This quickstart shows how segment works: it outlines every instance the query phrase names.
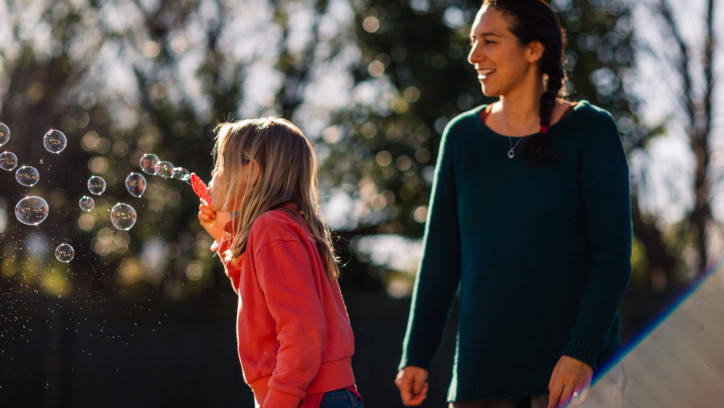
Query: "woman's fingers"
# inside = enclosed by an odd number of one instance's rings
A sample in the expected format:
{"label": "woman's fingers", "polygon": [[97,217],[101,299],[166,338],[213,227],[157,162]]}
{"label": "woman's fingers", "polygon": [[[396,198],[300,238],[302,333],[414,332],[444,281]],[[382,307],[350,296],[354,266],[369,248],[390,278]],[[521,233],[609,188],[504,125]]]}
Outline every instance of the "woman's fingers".
{"label": "woman's fingers", "polygon": [[403,404],[407,406],[415,406],[421,404],[426,397],[428,389],[428,384],[426,381],[428,374],[427,370],[417,367],[409,366],[400,370],[395,380],[395,383],[399,390]]}
{"label": "woman's fingers", "polygon": [[554,408],[565,407],[571,403],[578,404],[584,400],[591,382],[593,371],[591,367],[585,363],[574,358],[563,355],[558,361],[552,373],[549,383],[549,401],[548,408]]}

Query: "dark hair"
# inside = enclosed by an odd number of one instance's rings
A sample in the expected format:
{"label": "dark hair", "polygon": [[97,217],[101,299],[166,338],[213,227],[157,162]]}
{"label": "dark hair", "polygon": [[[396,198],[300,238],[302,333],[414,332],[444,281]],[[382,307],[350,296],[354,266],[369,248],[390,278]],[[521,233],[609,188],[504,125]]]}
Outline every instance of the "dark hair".
{"label": "dark hair", "polygon": [[546,89],[540,100],[540,119],[541,131],[533,137],[526,139],[523,151],[531,164],[542,166],[549,164],[556,159],[552,146],[552,141],[548,133],[555,102],[561,91],[565,78],[565,73],[562,61],[565,34],[555,13],[544,0],[485,0],[483,5],[488,4],[502,12],[510,24],[510,30],[518,39],[521,44],[526,45],[533,41],[538,41],[544,45],[544,52],[540,61],[541,73],[547,76]]}

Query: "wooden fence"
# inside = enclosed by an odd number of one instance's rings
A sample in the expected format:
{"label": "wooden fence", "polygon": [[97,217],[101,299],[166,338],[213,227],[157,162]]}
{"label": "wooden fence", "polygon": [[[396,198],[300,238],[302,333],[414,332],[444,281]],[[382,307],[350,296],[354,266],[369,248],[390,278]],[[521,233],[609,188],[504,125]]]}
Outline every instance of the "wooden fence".
{"label": "wooden fence", "polygon": [[[150,299],[142,300],[89,298],[70,301],[44,297],[39,295],[0,300],[0,407],[54,408],[59,407],[175,407],[253,407],[251,392],[243,382],[236,353],[235,332],[235,299],[232,294],[210,301],[206,298],[162,305]],[[356,354],[352,364],[367,407],[402,407],[394,382],[410,300],[397,300],[378,293],[346,293],[346,299],[356,339]],[[421,407],[444,407],[455,339],[449,323],[443,347],[435,362],[428,399]],[[633,312],[625,313],[624,337],[632,337],[632,327],[644,325],[671,297],[660,296],[653,300],[633,295],[628,301]]]}

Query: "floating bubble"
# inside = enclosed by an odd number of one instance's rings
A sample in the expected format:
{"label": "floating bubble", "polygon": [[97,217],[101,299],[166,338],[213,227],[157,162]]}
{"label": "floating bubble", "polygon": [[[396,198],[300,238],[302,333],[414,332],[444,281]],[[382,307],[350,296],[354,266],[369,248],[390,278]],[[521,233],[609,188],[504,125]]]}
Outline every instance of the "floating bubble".
{"label": "floating bubble", "polygon": [[17,157],[14,153],[7,151],[0,153],[0,168],[7,171],[11,171],[17,167],[18,161]]}
{"label": "floating bubble", "polygon": [[43,198],[36,196],[29,196],[20,200],[15,207],[15,214],[17,219],[22,223],[28,225],[37,225],[44,221],[47,217],[49,212],[49,207],[47,203]]}
{"label": "floating bubble", "polygon": [[79,200],[79,208],[85,212],[89,212],[93,210],[94,208],[95,203],[93,198],[89,196],[85,195]]}
{"label": "floating bubble", "polygon": [[140,160],[140,166],[143,172],[150,175],[156,175],[156,167],[159,161],[159,159],[157,155],[150,153],[143,155]]}
{"label": "floating bubble", "polygon": [[174,171],[174,167],[173,163],[166,161],[160,161],[157,163],[156,170],[156,174],[164,178],[169,178],[173,177]]}
{"label": "floating bubble", "polygon": [[123,203],[118,203],[113,206],[110,213],[110,217],[111,221],[115,228],[126,231],[131,229],[134,225],[137,219],[137,214],[135,209],[131,206],[127,204]]}
{"label": "floating bubble", "polygon": [[104,193],[106,189],[106,182],[102,177],[98,176],[91,176],[88,180],[87,185],[90,192],[95,195],[100,195]]}
{"label": "floating bubble", "polygon": [[180,167],[176,167],[173,169],[173,173],[172,177],[175,179],[183,181],[190,183],[190,172],[186,168]]}
{"label": "floating bubble", "polygon": [[67,139],[63,132],[55,129],[51,129],[47,132],[46,132],[43,138],[43,143],[46,150],[51,153],[58,154],[63,151],[66,147],[67,143]]}
{"label": "floating bubble", "polygon": [[126,177],[125,182],[126,188],[129,193],[134,196],[140,198],[145,191],[147,182],[144,176],[140,173],[132,172]]}
{"label": "floating bubble", "polygon": [[31,187],[38,183],[40,175],[38,171],[35,167],[31,166],[22,166],[15,172],[15,177],[18,183],[22,185],[27,187]]}
{"label": "floating bubble", "polygon": [[0,123],[0,146],[4,145],[5,144],[9,141],[11,133],[9,127],[5,124],[1,122]]}
{"label": "floating bubble", "polygon": [[62,243],[56,248],[55,252],[55,256],[58,261],[65,263],[69,263],[74,257],[74,250],[72,246],[66,243]]}

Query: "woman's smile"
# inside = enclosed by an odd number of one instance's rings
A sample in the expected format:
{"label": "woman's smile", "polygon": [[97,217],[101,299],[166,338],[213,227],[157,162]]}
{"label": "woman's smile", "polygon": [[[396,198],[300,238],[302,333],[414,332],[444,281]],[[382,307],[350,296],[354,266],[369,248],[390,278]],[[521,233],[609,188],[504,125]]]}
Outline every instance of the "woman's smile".
{"label": "woman's smile", "polygon": [[478,79],[479,81],[483,81],[486,79],[495,72],[495,69],[489,68],[486,69],[478,68],[476,70],[478,74]]}

